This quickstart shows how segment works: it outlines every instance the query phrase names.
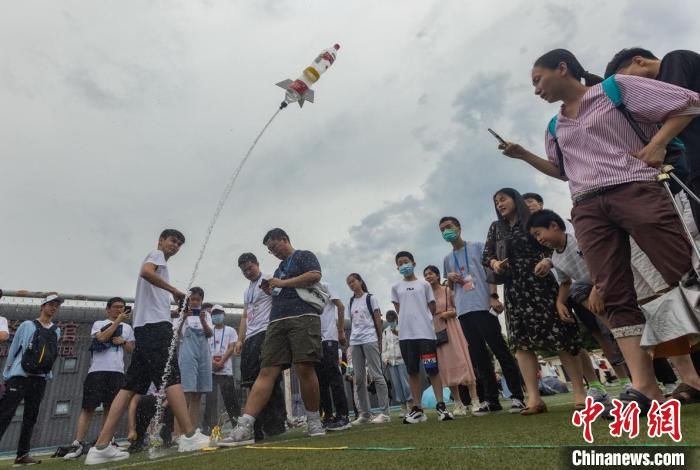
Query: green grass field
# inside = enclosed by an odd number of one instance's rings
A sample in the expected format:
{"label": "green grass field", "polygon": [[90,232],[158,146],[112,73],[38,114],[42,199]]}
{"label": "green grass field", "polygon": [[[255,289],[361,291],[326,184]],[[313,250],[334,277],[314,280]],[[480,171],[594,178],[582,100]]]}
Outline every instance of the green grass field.
{"label": "green grass field", "polygon": [[[441,469],[445,468],[494,469],[554,469],[567,468],[564,452],[565,446],[580,446],[585,444],[581,436],[581,429],[571,425],[572,404],[570,393],[545,398],[551,410],[545,414],[527,417],[500,413],[484,417],[461,417],[451,422],[438,422],[432,413],[428,422],[414,426],[403,425],[397,413],[392,417],[393,421],[387,424],[358,426],[350,430],[317,438],[307,438],[299,428],[253,448],[222,449],[209,453],[181,454],[173,453],[157,460],[148,460],[146,453],[138,454],[125,461],[102,467],[111,469],[140,467],[152,469],[189,470],[196,468],[274,468],[280,465],[287,469],[332,469],[369,467],[375,469]],[[646,436],[646,419],[642,418],[639,437],[631,441],[624,438],[613,438],[609,435],[606,421],[596,421],[593,428],[596,445],[615,445],[674,444],[669,437],[651,439]],[[700,446],[700,404],[682,408],[683,445]],[[82,462],[53,461],[45,458],[41,467],[59,470],[83,467]],[[700,469],[700,452],[690,450],[687,458],[690,463],[697,462]],[[11,467],[11,461],[0,462],[0,469]]]}

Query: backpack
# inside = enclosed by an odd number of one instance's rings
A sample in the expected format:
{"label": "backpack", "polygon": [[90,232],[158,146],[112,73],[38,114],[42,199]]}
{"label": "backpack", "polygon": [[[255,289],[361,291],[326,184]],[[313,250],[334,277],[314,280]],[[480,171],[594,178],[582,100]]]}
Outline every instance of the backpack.
{"label": "backpack", "polygon": [[[650,140],[646,135],[625,105],[623,101],[621,92],[615,78],[615,74],[602,81],[601,85],[605,94],[615,107],[620,111],[644,145],[648,144]],[[686,161],[685,150],[685,146],[681,140],[676,137],[671,141],[667,147],[666,157],[663,163],[672,165],[674,168],[674,172],[680,179],[685,179],[688,174],[688,167]],[[566,177],[563,158],[563,153],[559,145],[556,133],[557,119],[557,114],[549,122],[548,127],[548,131],[554,140],[558,161],[560,173],[561,177]],[[674,180],[671,184],[672,193],[676,194],[682,189]]]}
{"label": "backpack", "polygon": [[[100,352],[104,351],[112,347],[111,339],[122,336],[123,330],[123,325],[118,325],[110,339],[106,342],[99,342],[96,337],[92,337],[92,340],[89,349],[90,353]],[[113,323],[108,323],[101,328],[99,332],[103,332],[107,329],[112,326]]]}
{"label": "backpack", "polygon": [[37,320],[32,321],[36,328],[29,345],[22,355],[21,364],[23,370],[29,374],[48,374],[51,370],[55,361],[58,356],[58,341],[56,333],[57,327],[53,324],[50,328],[46,328]]}
{"label": "backpack", "polygon": [[[373,311],[371,303],[371,300],[372,294],[367,293],[366,298],[366,302],[367,310],[369,313],[371,318],[373,318]],[[354,296],[350,298],[349,305],[348,309],[351,310],[353,301],[355,297]]]}

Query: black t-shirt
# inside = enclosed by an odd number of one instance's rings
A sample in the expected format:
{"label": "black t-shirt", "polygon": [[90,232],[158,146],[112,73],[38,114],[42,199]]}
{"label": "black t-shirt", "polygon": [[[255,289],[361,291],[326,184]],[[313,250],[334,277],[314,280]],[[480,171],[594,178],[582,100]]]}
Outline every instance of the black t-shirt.
{"label": "black t-shirt", "polygon": [[[295,288],[282,288],[280,292],[272,295],[272,307],[270,315],[270,321],[280,320],[279,319],[297,316],[304,314],[316,313],[314,309],[305,302],[300,299]],[[293,278],[309,272],[321,272],[320,264],[316,256],[311,251],[297,250],[285,260],[281,262],[278,268],[274,273],[274,277],[281,279]]]}
{"label": "black t-shirt", "polygon": [[[700,54],[692,51],[684,50],[677,50],[666,54],[661,62],[658,76],[656,78],[661,81],[675,85],[700,93]],[[686,147],[686,151],[690,173],[694,175],[700,174],[700,118],[695,118],[678,136],[684,143]]]}

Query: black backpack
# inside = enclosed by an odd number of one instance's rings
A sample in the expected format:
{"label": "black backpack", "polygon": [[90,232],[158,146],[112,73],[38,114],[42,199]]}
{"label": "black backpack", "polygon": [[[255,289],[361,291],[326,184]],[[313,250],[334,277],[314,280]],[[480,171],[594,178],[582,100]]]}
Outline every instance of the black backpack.
{"label": "black backpack", "polygon": [[36,329],[29,345],[23,353],[21,363],[22,369],[29,374],[46,374],[50,372],[54,363],[58,356],[58,341],[56,333],[57,328],[55,324],[49,328],[45,328],[38,320],[34,320]]}
{"label": "black backpack", "polygon": [[[122,336],[123,330],[123,325],[119,324],[112,335],[108,341],[104,342],[99,342],[96,337],[92,337],[92,340],[90,345],[89,350],[92,353],[105,351],[112,347],[111,339]],[[107,329],[112,326],[113,322],[105,325],[100,329],[100,332],[103,332]]]}
{"label": "black backpack", "polygon": [[[366,298],[366,303],[367,309],[371,318],[373,319],[373,311],[371,303],[371,298],[372,294],[367,293]],[[354,296],[350,298],[348,310],[351,310],[353,301],[355,297]]]}

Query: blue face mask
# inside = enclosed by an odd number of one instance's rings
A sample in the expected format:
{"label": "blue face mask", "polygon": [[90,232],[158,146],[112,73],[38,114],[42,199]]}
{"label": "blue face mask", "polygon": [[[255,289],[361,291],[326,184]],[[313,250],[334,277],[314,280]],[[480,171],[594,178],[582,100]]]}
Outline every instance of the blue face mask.
{"label": "blue face mask", "polygon": [[388,322],[388,328],[391,328],[395,329],[397,325],[397,322],[393,321],[392,322]]}
{"label": "blue face mask", "polygon": [[452,242],[456,240],[457,239],[459,235],[457,231],[458,230],[450,229],[446,229],[442,232],[442,236],[444,240],[448,242]]}
{"label": "blue face mask", "polygon": [[212,318],[212,322],[217,325],[223,324],[224,320],[224,314],[215,314],[210,318]]}
{"label": "blue face mask", "polygon": [[400,266],[399,269],[400,274],[404,276],[404,277],[411,276],[414,272],[414,268],[413,264],[409,263],[407,263]]}

